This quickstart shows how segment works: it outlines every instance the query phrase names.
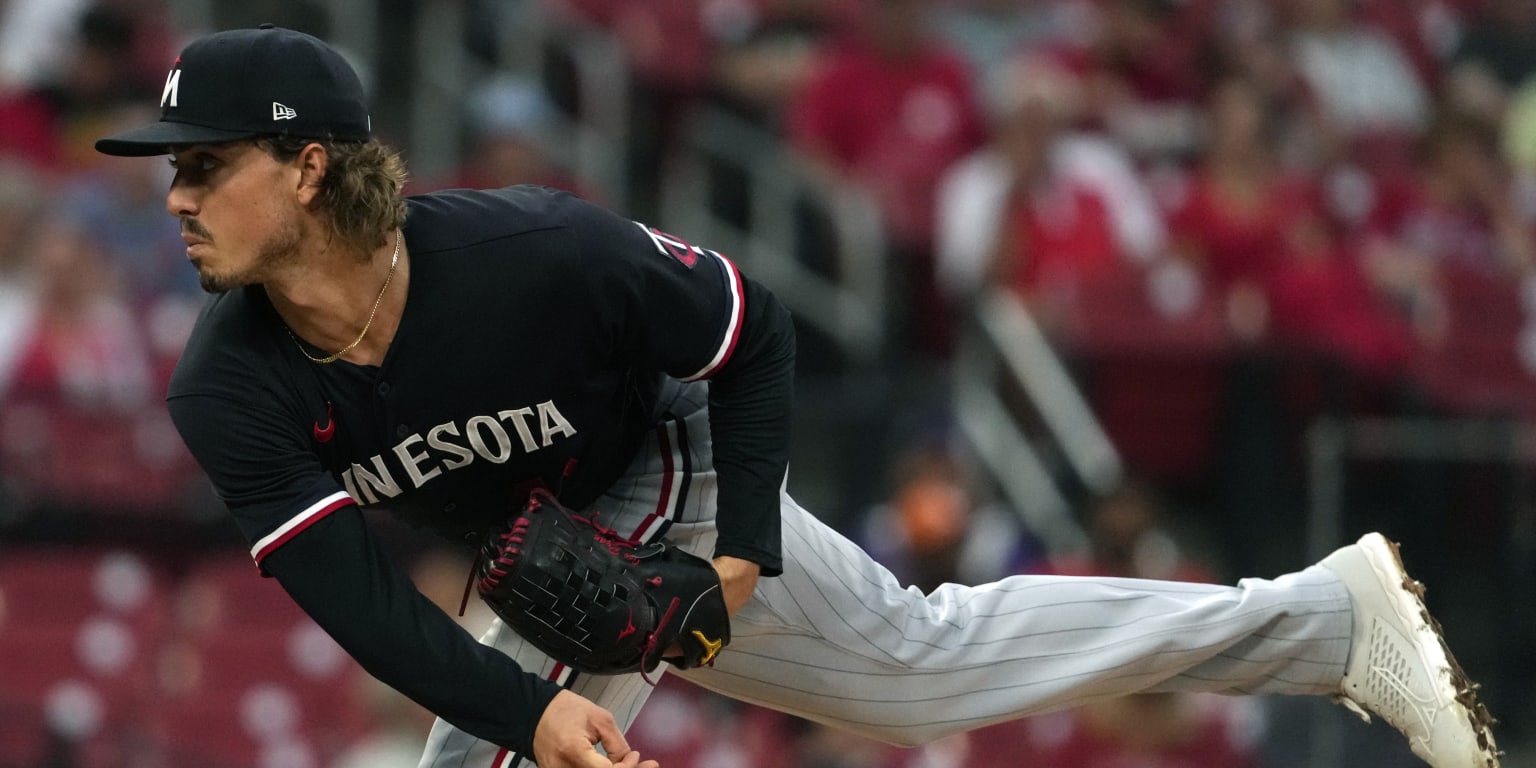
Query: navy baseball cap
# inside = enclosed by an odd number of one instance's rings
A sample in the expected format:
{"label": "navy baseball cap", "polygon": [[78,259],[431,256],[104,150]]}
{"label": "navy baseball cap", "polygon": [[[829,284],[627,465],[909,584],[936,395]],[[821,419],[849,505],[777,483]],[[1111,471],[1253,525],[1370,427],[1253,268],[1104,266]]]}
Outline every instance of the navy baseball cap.
{"label": "navy baseball cap", "polygon": [[364,141],[370,137],[370,122],[364,89],[355,71],[335,49],[311,35],[266,24],[259,28],[222,31],[195,40],[184,49],[167,76],[161,98],[160,121],[97,140],[95,150],[112,156],[147,156],[168,154],[173,145],[224,143],[260,136],[282,135],[306,138]]}

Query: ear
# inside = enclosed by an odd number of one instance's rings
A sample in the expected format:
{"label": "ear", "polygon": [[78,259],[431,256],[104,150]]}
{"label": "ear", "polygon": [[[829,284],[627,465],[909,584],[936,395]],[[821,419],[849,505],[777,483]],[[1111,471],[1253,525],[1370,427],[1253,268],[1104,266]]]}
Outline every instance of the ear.
{"label": "ear", "polygon": [[320,143],[311,142],[302,149],[295,161],[299,174],[299,180],[297,192],[299,203],[307,207],[317,198],[328,167],[328,153]]}

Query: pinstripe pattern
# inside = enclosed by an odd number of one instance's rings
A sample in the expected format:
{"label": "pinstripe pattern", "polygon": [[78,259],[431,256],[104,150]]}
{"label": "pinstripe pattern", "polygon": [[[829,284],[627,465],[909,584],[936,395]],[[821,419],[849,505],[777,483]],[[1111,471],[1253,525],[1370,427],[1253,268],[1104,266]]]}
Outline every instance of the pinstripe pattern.
{"label": "pinstripe pattern", "polygon": [[[906,588],[855,545],[814,518],[785,494],[782,498],[784,575],[761,580],[751,602],[733,619],[733,640],[711,668],[672,672],[719,693],[896,744],[913,745],[999,721],[1134,692],[1327,693],[1337,688],[1348,653],[1352,619],[1347,591],[1332,573],[1316,566],[1272,580],[1247,579],[1235,587],[1128,579],[1018,576],[975,588],[948,584],[928,594]],[[701,386],[672,392],[672,412],[685,415],[675,430],[665,429],[638,456],[628,475],[595,505],[625,530],[641,530],[666,503],[662,490],[678,488],[679,478],[662,476],[687,466],[688,497],[677,501],[667,540],[707,557],[714,543],[715,486]],[[636,675],[613,677],[583,676],[573,689],[605,706],[626,729],[651,689]],[[486,640],[519,659],[526,669],[543,669],[549,662],[498,623]],[[431,741],[422,768],[455,768],[458,761],[434,761]]]}
{"label": "pinstripe pattern", "polygon": [[712,668],[677,673],[692,681],[727,695],[898,744],[923,743],[967,728],[1137,691],[1197,691],[1272,693],[1323,693],[1336,688],[1348,650],[1350,619],[1349,600],[1337,578],[1317,567],[1272,581],[1246,580],[1237,587],[1115,579],[1019,576],[974,589],[949,584],[928,595],[904,588],[853,545],[787,499],[784,508],[785,575],[761,582],[755,598],[733,621],[733,642]]}

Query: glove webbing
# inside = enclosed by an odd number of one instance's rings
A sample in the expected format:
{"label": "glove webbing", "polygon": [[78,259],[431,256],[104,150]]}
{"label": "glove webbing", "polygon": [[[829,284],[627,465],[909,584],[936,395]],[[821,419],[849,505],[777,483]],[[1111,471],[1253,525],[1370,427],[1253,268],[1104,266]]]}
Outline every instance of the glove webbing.
{"label": "glove webbing", "polygon": [[[496,561],[477,585],[475,580],[483,555],[483,549],[478,549],[461,601],[459,616],[464,615],[471,590],[477,588],[483,592],[493,591],[510,566],[516,562],[512,558],[521,553],[516,546],[521,545],[530,522],[526,516],[519,516],[508,530],[498,535],[503,544]],[[596,512],[591,518],[570,513],[557,505],[558,511],[576,521],[588,525],[596,531],[595,539],[606,546],[610,553],[624,558],[632,564],[638,564],[639,560],[631,552],[642,543],[637,538],[621,536],[617,530],[600,524],[596,519]],[[658,621],[657,626],[646,639],[642,657],[647,659],[655,649],[657,640],[674,617],[682,600],[674,595]],[[654,588],[662,585],[662,576],[651,576],[645,582]],[[652,679],[643,668],[640,672],[643,680],[654,687],[659,681]],[[530,503],[538,504],[536,499]]]}

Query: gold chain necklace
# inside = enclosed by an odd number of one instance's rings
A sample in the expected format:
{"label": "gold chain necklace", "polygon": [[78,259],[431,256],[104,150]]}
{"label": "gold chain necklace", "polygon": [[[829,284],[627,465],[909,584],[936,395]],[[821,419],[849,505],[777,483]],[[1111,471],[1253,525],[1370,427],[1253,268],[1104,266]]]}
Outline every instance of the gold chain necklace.
{"label": "gold chain necklace", "polygon": [[338,352],[324,357],[316,357],[310,354],[298,337],[285,324],[285,330],[304,356],[312,362],[319,364],[328,364],[334,362],[359,345],[363,340],[371,327],[373,320],[396,270],[399,258],[403,232],[397,231],[396,243],[388,273],[362,330],[356,339]]}

